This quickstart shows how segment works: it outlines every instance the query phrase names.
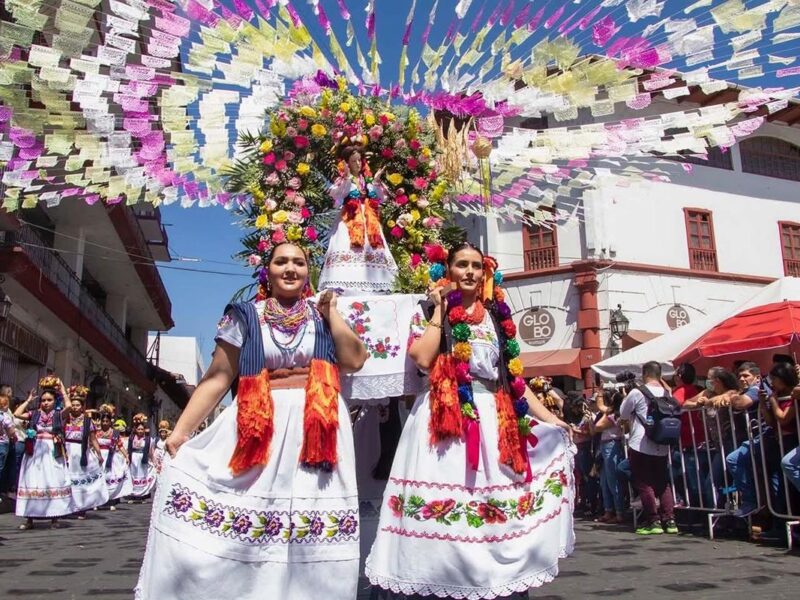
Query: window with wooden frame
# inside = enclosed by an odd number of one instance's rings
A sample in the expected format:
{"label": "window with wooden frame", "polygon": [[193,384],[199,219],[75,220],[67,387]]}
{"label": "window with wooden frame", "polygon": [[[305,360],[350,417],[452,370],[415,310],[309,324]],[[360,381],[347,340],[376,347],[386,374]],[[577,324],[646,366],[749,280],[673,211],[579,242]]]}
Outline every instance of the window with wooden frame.
{"label": "window with wooden frame", "polygon": [[536,225],[525,225],[523,244],[526,271],[539,271],[559,266],[557,231],[555,220],[555,211],[551,208],[542,208],[541,211],[547,213],[548,220]]}
{"label": "window with wooden frame", "polygon": [[800,277],[800,223],[792,222],[779,222],[781,244],[784,268],[784,274],[787,276]]}
{"label": "window with wooden frame", "polygon": [[685,216],[690,268],[699,271],[718,271],[712,214],[709,210],[690,208],[684,208]]}
{"label": "window with wooden frame", "polygon": [[758,136],[740,142],[739,147],[743,172],[795,181],[800,181],[800,147],[780,139],[766,136]]}

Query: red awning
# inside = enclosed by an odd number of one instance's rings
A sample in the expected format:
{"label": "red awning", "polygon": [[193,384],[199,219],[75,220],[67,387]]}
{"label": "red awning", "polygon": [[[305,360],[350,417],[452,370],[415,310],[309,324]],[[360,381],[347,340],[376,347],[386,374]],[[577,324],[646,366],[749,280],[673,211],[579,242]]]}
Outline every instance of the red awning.
{"label": "red awning", "polygon": [[651,332],[643,330],[629,330],[622,338],[621,342],[623,351],[630,349],[662,335],[661,333]]}
{"label": "red awning", "polygon": [[577,379],[581,379],[580,358],[580,349],[559,349],[558,350],[527,352],[521,353],[520,358],[524,367],[523,376],[527,378],[538,376],[568,376]]}
{"label": "red awning", "polygon": [[737,354],[744,355],[765,350],[776,351],[783,348],[800,347],[800,301],[784,301],[751,308],[723,321],[692,344],[673,360],[673,365],[688,362],[696,363],[702,359],[719,357]]}

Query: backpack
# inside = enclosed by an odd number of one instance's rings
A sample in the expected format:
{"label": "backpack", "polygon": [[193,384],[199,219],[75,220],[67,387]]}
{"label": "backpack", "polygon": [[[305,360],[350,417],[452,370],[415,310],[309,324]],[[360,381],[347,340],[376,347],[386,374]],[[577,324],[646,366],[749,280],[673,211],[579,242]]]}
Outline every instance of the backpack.
{"label": "backpack", "polygon": [[647,411],[647,419],[643,420],[637,412],[637,418],[644,428],[646,437],[655,443],[661,445],[669,445],[678,443],[681,431],[680,406],[677,400],[668,393],[661,397],[655,397],[645,384],[636,388],[643,394],[648,404]]}

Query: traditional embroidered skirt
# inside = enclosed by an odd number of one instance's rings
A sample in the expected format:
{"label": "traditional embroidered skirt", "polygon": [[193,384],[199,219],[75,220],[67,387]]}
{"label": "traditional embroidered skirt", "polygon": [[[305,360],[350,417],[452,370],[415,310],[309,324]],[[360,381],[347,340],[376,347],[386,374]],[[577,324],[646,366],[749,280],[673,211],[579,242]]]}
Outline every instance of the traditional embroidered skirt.
{"label": "traditional embroidered skirt", "polygon": [[[105,481],[109,495],[109,500],[114,500],[123,498],[133,493],[133,488],[127,462],[120,452],[116,451],[114,455],[110,468],[105,470]],[[101,453],[103,457],[103,463],[105,466],[109,450],[106,448],[101,448]]]}
{"label": "traditional embroidered skirt", "polygon": [[87,449],[87,466],[82,468],[80,464],[81,454],[81,443],[68,440],[65,445],[68,455],[68,467],[72,490],[74,512],[82,512],[105,504],[109,499],[109,493],[105,482],[104,469],[91,447]]}
{"label": "traditional embroidered skirt", "polygon": [[152,461],[148,461],[147,465],[142,464],[142,449],[135,449],[131,452],[129,469],[132,486],[132,491],[130,495],[134,497],[144,497],[151,494],[156,484],[156,471]]}
{"label": "traditional embroidered skirt", "polygon": [[218,600],[222,598],[301,600],[354,600],[357,590],[359,559],[359,523],[354,451],[349,416],[343,402],[339,401],[338,466],[331,474],[301,468],[299,458],[302,440],[305,391],[301,389],[274,390],[274,432],[268,464],[234,477],[227,466],[237,441],[235,402],[203,433],[182,445],[175,459],[166,458],[154,500],[148,544],[136,592],[136,600]]}
{"label": "traditional embroidered skirt", "polygon": [[166,452],[164,442],[156,442],[154,452],[154,465],[157,475],[161,473]]}
{"label": "traditional embroidered skirt", "polygon": [[75,512],[69,475],[65,460],[54,458],[54,444],[52,439],[36,439],[33,455],[25,454],[22,461],[17,491],[16,512],[18,516],[29,517],[50,518],[64,516]]}
{"label": "traditional embroidered skirt", "polygon": [[535,449],[529,450],[533,480],[529,482],[499,464],[497,419],[494,396],[474,384],[474,399],[480,415],[480,467],[476,472],[467,467],[465,444],[459,440],[431,447],[429,441],[430,408],[427,394],[419,397],[405,425],[384,497],[377,537],[366,563],[366,573],[372,584],[399,594],[414,594],[475,600],[510,595],[551,581],[558,573],[558,559],[572,552],[574,536],[572,526],[572,455],[566,435],[561,429],[545,424],[537,424],[532,430],[539,440]]}
{"label": "traditional embroidered skirt", "polygon": [[373,249],[366,238],[363,248],[351,248],[349,233],[346,225],[339,216],[333,228],[333,233],[327,251],[317,287],[319,291],[330,289],[338,290],[341,295],[353,295],[367,293],[391,292],[398,270],[397,265],[388,248],[385,238],[383,248]]}

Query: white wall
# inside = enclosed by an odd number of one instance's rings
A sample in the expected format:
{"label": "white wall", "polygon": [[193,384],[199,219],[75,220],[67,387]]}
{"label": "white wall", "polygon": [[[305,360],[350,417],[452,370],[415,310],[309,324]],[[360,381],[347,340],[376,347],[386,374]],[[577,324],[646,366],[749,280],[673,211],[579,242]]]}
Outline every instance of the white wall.
{"label": "white wall", "polygon": [[[161,335],[160,348],[160,356],[158,366],[170,372],[183,375],[189,385],[197,385],[205,370],[205,366],[196,337],[189,337]],[[156,336],[150,336],[147,346],[151,346]]]}

